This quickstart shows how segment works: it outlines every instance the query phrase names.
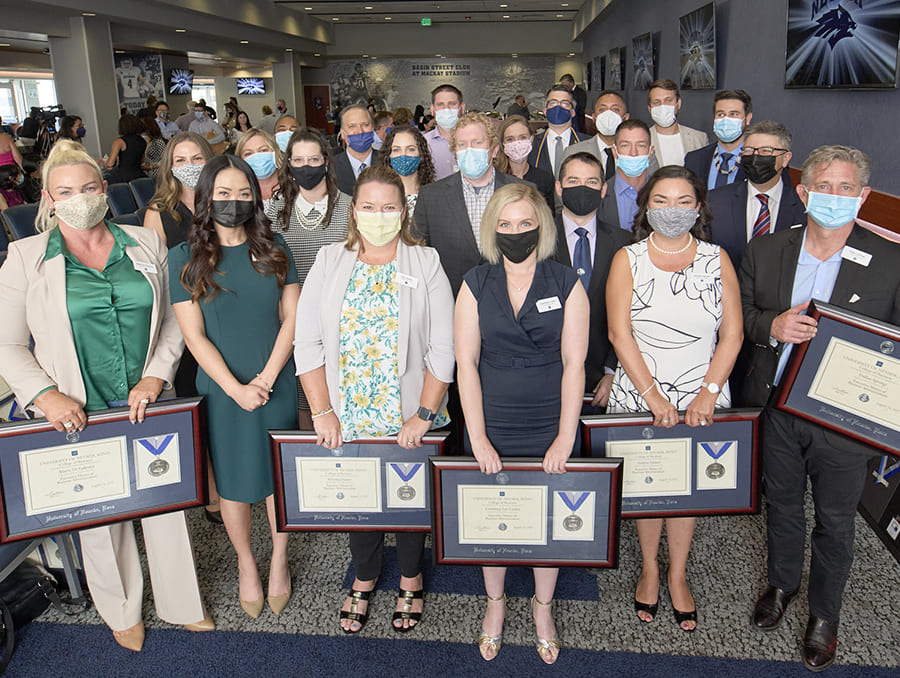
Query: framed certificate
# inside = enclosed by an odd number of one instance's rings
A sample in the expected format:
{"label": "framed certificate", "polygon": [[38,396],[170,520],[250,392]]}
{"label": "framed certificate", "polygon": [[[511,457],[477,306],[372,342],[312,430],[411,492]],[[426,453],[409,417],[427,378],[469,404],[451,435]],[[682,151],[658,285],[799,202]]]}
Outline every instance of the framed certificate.
{"label": "framed certificate", "polygon": [[807,313],[818,321],[816,336],[809,341],[794,347],[776,398],[776,407],[824,426],[888,453],[900,456],[900,327],[881,322],[819,301],[812,301]]}
{"label": "framed certificate", "polygon": [[57,431],[44,419],[0,425],[0,486],[2,493],[0,504],[0,543],[44,536],[204,505],[207,499],[206,458],[201,443],[201,397],[153,403],[147,407],[145,421],[140,424],[131,424],[127,407],[88,413],[88,426],[81,432],[65,434]]}
{"label": "framed certificate", "polygon": [[431,524],[431,488],[427,478],[427,462],[429,455],[442,455],[446,433],[431,433],[424,436],[422,447],[412,450],[398,446],[394,438],[380,438],[347,442],[333,451],[316,444],[317,436],[314,432],[270,431],[275,477],[276,523],[279,531],[356,531],[360,530],[429,531]]}
{"label": "framed certificate", "polygon": [[484,475],[473,457],[430,457],[429,462],[434,494],[433,525],[433,553],[436,564],[460,564],[617,567],[622,461],[613,459],[568,459],[565,474],[546,474],[539,458],[504,458],[502,472]]}
{"label": "framed certificate", "polygon": [[900,490],[900,460],[893,456],[886,455],[869,459],[868,472],[858,507],[859,512],[866,520],[894,557],[900,562]]}
{"label": "framed certificate", "polygon": [[585,447],[584,455],[599,458],[619,458],[623,461],[622,502],[622,518],[634,518],[755,513],[759,511],[759,465],[758,454],[760,409],[746,410],[718,410],[709,426],[690,427],[683,423],[683,413],[678,424],[668,429],[654,427],[652,414],[617,414],[582,417],[582,439]]}

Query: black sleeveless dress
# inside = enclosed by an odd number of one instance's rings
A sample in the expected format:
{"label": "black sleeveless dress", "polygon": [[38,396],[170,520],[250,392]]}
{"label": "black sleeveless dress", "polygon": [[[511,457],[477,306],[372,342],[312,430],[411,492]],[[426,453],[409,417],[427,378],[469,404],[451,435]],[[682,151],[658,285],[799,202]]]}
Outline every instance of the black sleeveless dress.
{"label": "black sleeveless dress", "polygon": [[118,167],[118,172],[117,181],[122,182],[128,182],[140,177],[146,176],[141,167],[146,149],[146,142],[140,135],[134,134],[127,134],[121,137],[125,144],[125,148],[119,154],[117,161]]}
{"label": "black sleeveless dress", "polygon": [[486,432],[491,443],[501,456],[543,456],[558,433],[561,404],[561,381],[563,370],[561,355],[561,339],[566,299],[579,278],[572,269],[550,260],[537,263],[532,283],[517,318],[513,312],[507,290],[506,274],[502,264],[478,266],[467,273],[464,280],[477,301],[482,342],[479,364]]}
{"label": "black sleeveless dress", "polygon": [[[176,203],[175,210],[181,218],[178,222],[173,215],[167,211],[160,211],[159,213],[166,239],[167,248],[171,249],[188,240],[193,218],[192,212],[180,200]],[[187,397],[197,395],[196,380],[198,364],[186,346],[174,380],[175,393],[180,397]]]}

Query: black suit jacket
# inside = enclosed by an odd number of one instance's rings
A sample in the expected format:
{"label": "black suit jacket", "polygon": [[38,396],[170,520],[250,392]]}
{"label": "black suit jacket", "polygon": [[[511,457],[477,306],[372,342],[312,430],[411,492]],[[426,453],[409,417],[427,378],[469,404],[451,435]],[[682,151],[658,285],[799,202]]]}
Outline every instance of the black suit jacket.
{"label": "black suit jacket", "polygon": [[[340,191],[352,196],[355,187],[356,179],[346,149],[335,155],[334,162],[337,181]],[[372,148],[371,165],[377,164],[380,152]]]}
{"label": "black suit jacket", "polygon": [[[766,404],[771,393],[779,357],[784,347],[783,343],[772,347],[769,341],[772,321],[778,315],[791,307],[792,289],[805,229],[797,228],[757,238],[750,243],[744,256],[740,273],[745,342],[749,354],[742,389],[742,406],[761,406]],[[846,244],[872,256],[867,267],[842,258],[838,275],[828,303],[872,318],[900,325],[900,244],[891,242],[855,224]],[[842,436],[828,433],[844,448],[851,442]],[[857,445],[857,451],[866,451],[865,446]]]}
{"label": "black suit jacket", "polygon": [[[464,276],[470,269],[484,261],[477,246],[463,196],[461,173],[457,172],[441,180],[421,187],[418,195],[414,216],[416,230],[429,246],[434,247],[439,253],[442,265],[451,285],[454,296],[458,294]],[[495,189],[506,184],[520,182],[519,178],[494,171]]]}
{"label": "black suit jacket", "polygon": [[[684,167],[691,170],[700,178],[703,185],[707,185],[710,170],[712,165],[715,151],[718,144],[717,142],[689,152],[685,156],[684,163]],[[732,185],[742,182],[747,178],[739,162],[740,158],[734,158],[738,163],[738,168]]]}
{"label": "black suit jacket", "polygon": [[[711,240],[725,249],[736,270],[740,270],[742,257],[747,246],[747,221],[746,214],[749,189],[747,181],[736,182],[709,192],[707,200],[713,215],[711,227]],[[805,224],[807,220],[804,206],[785,171],[782,175],[782,193],[774,228],[775,232],[786,230],[797,224]]]}
{"label": "black suit jacket", "polygon": [[[614,350],[609,340],[606,307],[606,284],[613,256],[621,248],[629,243],[631,234],[617,226],[597,220],[597,224],[593,265],[589,286],[587,290],[590,306],[590,322],[588,351],[585,366],[586,392],[592,391],[605,373],[605,368],[615,369],[618,361]],[[572,266],[561,215],[556,218],[557,238],[556,261],[567,266]]]}
{"label": "black suit jacket", "polygon": [[[533,167],[537,167],[549,173],[554,176],[550,154],[555,151],[547,146],[547,135],[548,129],[544,129],[534,137],[531,154],[529,154],[528,163]],[[585,140],[591,137],[578,132],[573,125],[571,136],[569,146]]]}

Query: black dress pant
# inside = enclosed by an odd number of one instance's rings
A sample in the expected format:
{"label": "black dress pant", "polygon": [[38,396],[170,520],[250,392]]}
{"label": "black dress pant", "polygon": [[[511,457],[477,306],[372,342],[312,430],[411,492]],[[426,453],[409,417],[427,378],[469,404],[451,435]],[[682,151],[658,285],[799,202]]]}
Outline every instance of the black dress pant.
{"label": "black dress pant", "polygon": [[839,620],[842,595],[853,559],[854,523],[857,505],[861,496],[867,471],[868,456],[829,445],[821,428],[807,421],[768,406],[764,412],[763,447],[762,459],[767,501],[768,579],[770,585],[790,592],[800,586],[807,529],[804,512],[804,497],[809,475],[815,509],[815,521],[811,538],[811,557],[808,598],[810,613],[836,625]]}
{"label": "black dress pant", "polygon": [[[357,579],[368,581],[378,578],[382,570],[384,532],[380,531],[349,532],[349,542]],[[420,573],[426,533],[422,532],[396,532],[397,556],[402,576],[412,578]]]}

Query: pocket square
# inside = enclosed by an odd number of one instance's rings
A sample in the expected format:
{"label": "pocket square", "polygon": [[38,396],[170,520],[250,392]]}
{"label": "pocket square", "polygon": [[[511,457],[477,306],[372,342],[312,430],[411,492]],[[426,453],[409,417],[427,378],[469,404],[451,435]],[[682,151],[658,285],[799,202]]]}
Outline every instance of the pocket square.
{"label": "pocket square", "polygon": [[856,303],[860,298],[858,294],[854,293],[849,299],[849,303]]}

